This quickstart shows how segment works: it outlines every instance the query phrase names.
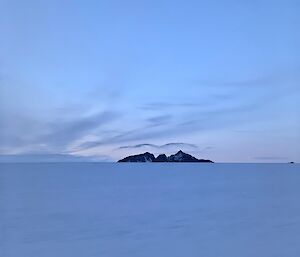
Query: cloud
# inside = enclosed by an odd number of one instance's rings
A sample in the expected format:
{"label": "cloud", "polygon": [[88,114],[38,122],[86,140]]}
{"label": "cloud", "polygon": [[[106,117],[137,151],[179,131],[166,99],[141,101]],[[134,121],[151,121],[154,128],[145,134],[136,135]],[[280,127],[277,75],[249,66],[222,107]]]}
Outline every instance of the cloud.
{"label": "cloud", "polygon": [[[268,89],[281,88],[282,90],[294,88],[299,90],[298,85],[300,77],[299,75],[300,67],[299,65],[292,67],[285,67],[283,66],[274,70],[253,76],[239,79],[231,78],[224,80],[216,80],[212,79],[208,80],[194,81],[191,83],[196,87],[200,86],[204,88],[214,88],[219,90],[226,89],[227,93],[232,92],[237,89],[241,90],[245,90],[248,88],[256,90],[259,89]],[[288,91],[285,92],[288,93]]]}
{"label": "cloud", "polygon": [[97,129],[118,118],[119,117],[119,113],[108,111],[103,111],[92,115],[83,117],[68,121],[57,121],[47,125],[50,131],[37,140],[59,146],[68,144],[84,135],[93,130]]}
{"label": "cloud", "polygon": [[194,144],[186,143],[168,143],[163,145],[159,148],[174,147],[187,147],[196,148],[194,149],[198,148],[198,146]]}
{"label": "cloud", "polygon": [[27,146],[33,144],[37,136],[41,134],[42,131],[45,131],[44,123],[32,117],[27,117],[29,116],[16,113],[8,113],[0,111],[1,120],[0,125],[0,149],[8,149],[9,153],[11,151],[9,149],[14,150],[19,148],[23,146]]}
{"label": "cloud", "polygon": [[136,148],[149,147],[157,148],[159,147],[158,145],[150,144],[145,143],[145,144],[130,145],[126,146],[122,146],[116,149],[129,149],[134,148],[132,149]]}
{"label": "cloud", "polygon": [[227,102],[234,98],[233,90],[229,92],[220,90],[216,92],[212,91],[212,93],[210,89],[205,89],[201,95],[198,91],[194,92],[191,92],[188,100],[183,99],[179,99],[172,101],[169,100],[148,102],[138,107],[138,109],[149,111],[155,111],[168,110],[168,111],[176,109],[177,110],[186,110],[188,111],[192,109],[199,109],[203,108],[212,107],[221,103]]}
{"label": "cloud", "polygon": [[146,143],[142,144],[132,145],[122,146],[117,149],[133,149],[145,147],[150,147],[158,149],[162,149],[170,147],[183,147],[198,148],[198,146],[193,144],[185,143],[169,143],[161,145],[149,144]]}
{"label": "cloud", "polygon": [[[151,107],[157,108],[157,111],[161,112],[160,107],[180,107],[178,108],[173,108],[171,114],[159,115],[146,119],[151,125],[142,126],[140,122],[136,122],[135,128],[125,131],[121,131],[116,135],[104,137],[100,140],[85,142],[78,147],[78,151],[105,145],[129,143],[135,141],[164,139],[169,136],[176,137],[195,132],[217,130],[221,130],[243,124],[248,124],[254,121],[265,121],[270,117],[268,114],[273,112],[272,103],[282,96],[276,93],[264,90],[258,92],[250,88],[249,94],[240,94],[240,92],[232,95],[231,101],[218,102],[214,105],[210,105],[205,108],[200,107],[202,104],[190,102],[175,103],[167,102],[161,102],[151,103]],[[181,108],[182,106],[196,107],[198,108]],[[255,95],[253,91],[257,92]]]}
{"label": "cloud", "polygon": [[161,115],[153,117],[147,119],[147,121],[154,125],[160,125],[165,124],[172,119],[172,115],[167,114],[165,115]]}
{"label": "cloud", "polygon": [[158,110],[171,108],[178,107],[191,107],[189,108],[199,107],[203,106],[203,103],[185,102],[178,103],[168,102],[149,102],[151,103],[147,103],[139,107],[140,109],[145,110]]}
{"label": "cloud", "polygon": [[286,160],[290,159],[288,157],[276,156],[261,156],[259,157],[254,157],[254,159],[259,160],[271,160],[269,161],[275,160],[273,161],[278,160]]}
{"label": "cloud", "polygon": [[[246,79],[240,81],[234,80],[221,83],[216,83],[211,91],[207,85],[203,87],[204,94],[201,94],[192,101],[185,101],[183,100],[179,102],[163,101],[152,102],[144,104],[141,109],[160,112],[167,109],[172,116],[172,123],[167,127],[163,127],[158,130],[150,128],[144,128],[120,135],[114,139],[122,141],[126,139],[129,141],[159,138],[169,135],[179,136],[184,134],[198,131],[221,130],[238,125],[261,121],[267,122],[273,119],[274,107],[279,106],[279,101],[296,90],[294,86],[289,84],[287,87],[289,90],[282,86],[284,82],[283,78],[274,74],[270,74],[269,76]],[[276,79],[280,77],[280,82]]]}
{"label": "cloud", "polygon": [[214,147],[210,146],[205,146],[207,147],[203,147],[200,151],[202,153],[208,151],[212,149],[214,149]]}
{"label": "cloud", "polygon": [[224,128],[247,120],[248,116],[239,114],[252,110],[252,106],[247,106],[243,108],[237,107],[226,108],[213,111],[194,111],[194,113],[188,113],[172,119],[174,124],[161,127],[150,125],[122,132],[115,136],[107,137],[97,141],[89,141],[82,144],[77,148],[81,150],[87,149],[109,144],[118,144],[135,141],[159,139],[171,136],[179,136],[191,133],[192,132],[207,131],[207,130]]}
{"label": "cloud", "polygon": [[42,121],[35,118],[18,115],[5,115],[3,123],[0,124],[0,152],[5,153],[16,153],[34,151],[32,150],[39,151],[61,152],[65,150],[69,144],[94,131],[100,129],[110,123],[119,118],[121,114],[113,111],[103,111],[90,115],[79,115],[75,118],[70,118],[67,114],[65,117],[63,112],[59,117],[51,120],[51,122]]}
{"label": "cloud", "polygon": [[0,134],[0,153],[7,154],[12,154],[29,152],[34,150],[42,152],[47,151],[60,153],[65,151],[70,144],[94,132],[101,133],[101,129],[116,120],[120,118],[122,111],[118,111],[115,107],[116,93],[107,94],[104,86],[97,86],[99,93],[93,92],[94,99],[87,93],[91,91],[91,86],[76,88],[68,91],[67,88],[62,86],[55,89],[38,84],[17,77],[5,76],[0,72]]}
{"label": "cloud", "polygon": [[0,155],[0,162],[12,163],[25,162],[92,162],[90,161],[101,162],[109,161],[112,160],[108,157],[103,155],[101,156],[88,156],[90,157],[79,156],[68,154],[12,154],[10,155]]}

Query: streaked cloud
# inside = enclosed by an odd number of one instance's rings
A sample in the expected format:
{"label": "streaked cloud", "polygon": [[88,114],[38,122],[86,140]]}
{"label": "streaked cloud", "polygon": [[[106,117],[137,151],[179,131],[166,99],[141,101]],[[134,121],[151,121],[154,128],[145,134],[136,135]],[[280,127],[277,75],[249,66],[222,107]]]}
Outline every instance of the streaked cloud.
{"label": "streaked cloud", "polygon": [[111,160],[112,159],[107,156],[88,156],[90,157],[79,156],[68,154],[11,154],[9,155],[0,155],[0,162],[53,162],[93,162],[91,161],[99,162],[104,161],[102,162],[111,161]]}
{"label": "streaked cloud", "polygon": [[52,123],[48,124],[49,132],[37,139],[39,141],[52,143],[54,145],[62,145],[64,146],[69,143],[94,130],[94,129],[98,129],[103,126],[120,117],[119,113],[108,111],[104,111],[92,115],[86,116],[72,120],[68,121],[59,121]]}
{"label": "streaked cloud", "polygon": [[117,149],[134,149],[138,148],[149,147],[158,149],[162,149],[170,147],[187,147],[194,148],[194,149],[198,148],[198,146],[194,144],[184,143],[169,143],[161,145],[149,144],[146,143],[142,144],[132,145],[122,146]]}
{"label": "streaked cloud", "polygon": [[259,157],[254,157],[254,159],[258,160],[262,160],[266,161],[271,160],[269,161],[284,160],[289,160],[289,159],[288,157],[280,156],[261,156]]}
{"label": "streaked cloud", "polygon": [[172,115],[168,114],[164,114],[166,115],[161,115],[152,117],[147,119],[148,122],[154,125],[160,125],[165,124],[171,120],[172,119]]}

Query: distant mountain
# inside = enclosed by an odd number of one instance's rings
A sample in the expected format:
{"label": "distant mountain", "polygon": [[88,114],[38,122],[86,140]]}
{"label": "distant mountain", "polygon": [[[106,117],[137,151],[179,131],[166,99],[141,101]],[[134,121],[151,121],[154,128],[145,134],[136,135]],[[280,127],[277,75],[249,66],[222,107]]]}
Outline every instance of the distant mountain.
{"label": "distant mountain", "polygon": [[193,156],[183,152],[181,150],[176,153],[177,154],[171,155],[169,157],[164,154],[161,154],[156,157],[152,154],[148,152],[141,154],[129,156],[125,158],[118,161],[119,162],[199,162],[212,163],[214,162],[210,160],[198,159]]}
{"label": "distant mountain", "polygon": [[129,156],[125,158],[118,161],[119,162],[153,162],[155,160],[155,156],[152,154],[148,152],[145,153],[136,155]]}
{"label": "distant mountain", "polygon": [[168,162],[213,162],[210,160],[198,159],[195,157],[191,155],[185,153],[180,150],[175,154],[168,157]]}
{"label": "distant mountain", "polygon": [[157,156],[154,160],[154,162],[168,162],[168,158],[165,154],[161,154]]}

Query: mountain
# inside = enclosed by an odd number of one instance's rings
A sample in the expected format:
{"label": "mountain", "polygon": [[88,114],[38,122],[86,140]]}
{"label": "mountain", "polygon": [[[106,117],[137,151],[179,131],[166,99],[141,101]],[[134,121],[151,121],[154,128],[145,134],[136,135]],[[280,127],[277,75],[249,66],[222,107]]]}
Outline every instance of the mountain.
{"label": "mountain", "polygon": [[125,158],[118,161],[119,162],[153,162],[155,160],[155,156],[152,154],[148,152],[145,153],[136,155],[129,156]]}
{"label": "mountain", "polygon": [[168,157],[168,162],[213,162],[209,160],[200,159],[197,159],[197,158],[191,155],[185,153],[180,150],[175,154]]}
{"label": "mountain", "polygon": [[165,154],[161,154],[157,156],[154,160],[154,162],[168,162],[168,158]]}
{"label": "mountain", "polygon": [[198,159],[193,156],[183,152],[181,150],[176,153],[177,154],[171,155],[169,157],[164,154],[161,154],[156,157],[152,154],[148,152],[141,154],[129,156],[125,158],[118,161],[119,162],[199,162],[212,163],[214,162],[210,160]]}

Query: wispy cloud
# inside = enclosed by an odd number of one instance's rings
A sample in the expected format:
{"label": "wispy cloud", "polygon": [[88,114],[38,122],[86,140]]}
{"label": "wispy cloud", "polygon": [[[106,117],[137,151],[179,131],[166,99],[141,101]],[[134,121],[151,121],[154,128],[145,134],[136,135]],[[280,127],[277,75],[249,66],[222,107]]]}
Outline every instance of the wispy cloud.
{"label": "wispy cloud", "polygon": [[0,146],[0,152],[12,153],[17,152],[28,152],[33,150],[38,151],[47,151],[60,153],[60,152],[65,151],[68,145],[86,135],[107,125],[120,117],[120,113],[109,111],[102,111],[91,115],[79,115],[75,118],[66,115],[64,118],[58,118],[48,122],[36,119],[31,117],[21,116],[21,118],[15,118],[20,116],[13,115],[11,116],[7,115],[3,123],[0,124],[0,137],[1,141]]}
{"label": "wispy cloud", "polygon": [[176,103],[172,102],[149,102],[151,103],[147,103],[139,107],[140,109],[147,110],[159,110],[171,108],[178,107],[191,107],[189,108],[199,107],[203,106],[203,103],[184,102],[182,102]]}
{"label": "wispy cloud", "polygon": [[[188,113],[183,113],[178,116],[172,117],[172,124],[168,124],[165,126],[156,126],[152,124],[138,128],[122,132],[117,135],[103,138],[101,140],[85,142],[78,147],[78,150],[83,150],[109,144],[119,144],[145,140],[162,139],[169,136],[174,136],[178,137],[194,132],[214,130],[227,128],[234,125],[249,122],[249,116],[254,114],[259,106],[257,102],[241,106],[240,105],[227,107],[227,108],[212,110],[194,110]],[[163,124],[165,120],[169,120],[169,116],[162,116],[154,120],[159,124]],[[160,123],[161,119],[163,123]]]}
{"label": "wispy cloud", "polygon": [[54,145],[65,145],[96,129],[98,129],[103,126],[112,121],[120,117],[119,113],[108,111],[103,111],[92,115],[83,117],[68,121],[58,121],[47,125],[49,132],[37,139],[43,142],[47,142]]}
{"label": "wispy cloud", "polygon": [[111,159],[107,156],[102,155],[100,156],[90,156],[86,157],[82,156],[78,156],[69,154],[32,154],[28,153],[26,154],[12,154],[0,155],[0,162],[53,162],[89,162],[93,161],[102,162],[111,161]]}
{"label": "wispy cloud", "polygon": [[148,122],[154,125],[160,125],[165,124],[171,120],[172,119],[172,115],[168,114],[164,114],[166,115],[161,115],[153,117],[147,119]]}
{"label": "wispy cloud", "polygon": [[268,160],[272,161],[281,160],[289,160],[289,159],[288,157],[280,156],[261,156],[259,157],[254,157],[254,159],[259,160],[263,160],[268,161]]}
{"label": "wispy cloud", "polygon": [[117,149],[133,149],[145,147],[150,147],[158,149],[162,149],[170,147],[183,147],[198,148],[198,146],[194,144],[186,143],[169,143],[161,145],[149,144],[146,143],[142,144],[132,145],[122,146]]}

